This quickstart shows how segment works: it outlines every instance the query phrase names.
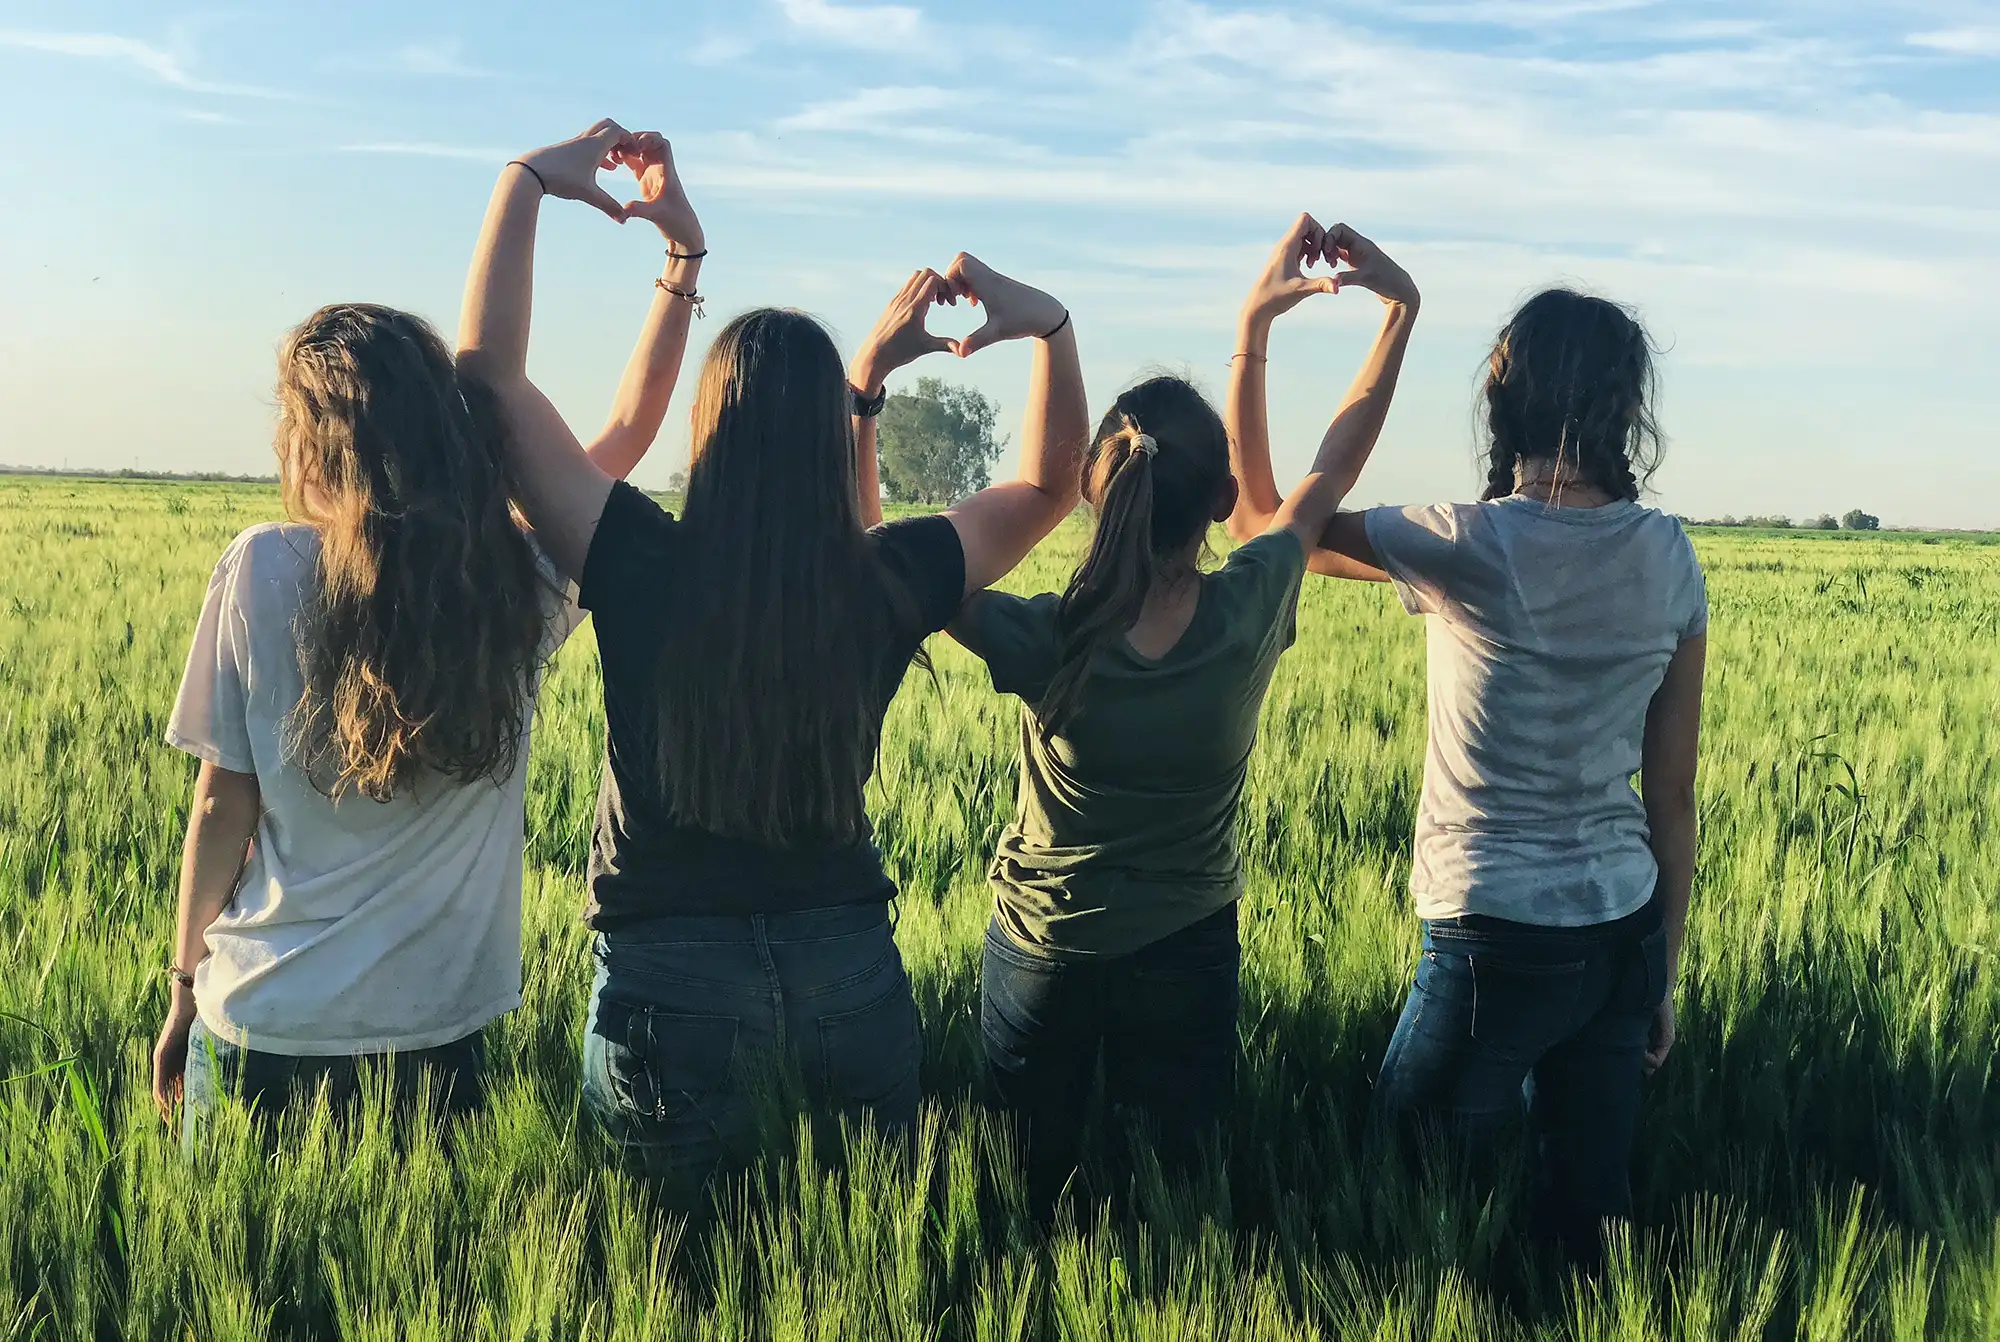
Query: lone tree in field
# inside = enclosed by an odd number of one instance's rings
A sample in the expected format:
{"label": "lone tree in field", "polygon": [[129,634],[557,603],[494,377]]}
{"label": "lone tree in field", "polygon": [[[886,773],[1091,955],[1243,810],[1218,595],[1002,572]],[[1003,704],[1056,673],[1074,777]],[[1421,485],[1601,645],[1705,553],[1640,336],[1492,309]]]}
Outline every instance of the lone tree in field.
{"label": "lone tree in field", "polygon": [[1805,524],[1808,529],[1830,531],[1840,529],[1840,522],[1830,515],[1823,514]]}
{"label": "lone tree in field", "polygon": [[879,418],[878,451],[880,477],[888,498],[894,502],[933,505],[949,504],[986,487],[1002,444],[994,433],[999,405],[974,389],[950,385],[935,377],[919,378],[914,392],[890,395]]}
{"label": "lone tree in field", "polygon": [[1844,514],[1840,521],[1843,529],[1853,531],[1876,531],[1880,529],[1880,518],[1858,509],[1853,509]]}

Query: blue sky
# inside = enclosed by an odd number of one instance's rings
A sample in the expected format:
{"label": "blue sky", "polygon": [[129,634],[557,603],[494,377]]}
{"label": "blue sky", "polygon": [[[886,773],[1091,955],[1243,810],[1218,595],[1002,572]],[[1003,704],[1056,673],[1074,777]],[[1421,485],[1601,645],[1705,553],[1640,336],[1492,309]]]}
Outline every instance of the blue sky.
{"label": "blue sky", "polygon": [[[1367,231],[1405,262],[1427,295],[1401,395],[1357,502],[1469,497],[1475,488],[1473,396],[1486,343],[1513,304],[1544,283],[1572,281],[1637,305],[1663,347],[1669,460],[1656,483],[1662,505],[1696,515],[1866,507],[1901,525],[2000,526],[2000,170],[2000,10],[1990,3],[1644,3],[1639,0],[1432,0],[1414,4],[1026,3],[983,7],[760,0],[708,5],[449,4],[175,5],[0,3],[0,463],[269,470],[272,356],[281,332],[323,301],[364,298],[414,308],[449,329],[486,192],[505,158],[607,116],[670,134],[709,234],[710,320],[757,303],[794,303],[826,317],[850,348],[905,273],[965,249],[1056,292],[1074,309],[1095,408],[1143,370],[1185,368],[1220,396],[1239,297],[1272,240],[1299,208]],[[654,236],[557,203],[544,224],[533,371],[576,422],[594,424],[606,406],[659,264]],[[1377,319],[1372,299],[1317,298],[1281,325],[1272,350],[1273,424],[1281,475],[1301,470]],[[960,364],[940,355],[913,368],[978,384],[1017,416],[1027,356],[1014,346]],[[658,484],[685,458],[680,404],[639,481]]]}

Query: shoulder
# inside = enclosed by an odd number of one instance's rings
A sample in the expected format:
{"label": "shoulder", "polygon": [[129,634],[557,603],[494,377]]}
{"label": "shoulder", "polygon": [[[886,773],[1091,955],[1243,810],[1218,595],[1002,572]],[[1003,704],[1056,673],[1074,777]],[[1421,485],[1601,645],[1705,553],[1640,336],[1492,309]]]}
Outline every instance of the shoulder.
{"label": "shoulder", "polygon": [[1224,572],[1241,568],[1303,568],[1307,556],[1304,545],[1289,527],[1279,527],[1266,532],[1240,545],[1228,555],[1223,568]]}
{"label": "shoulder", "polygon": [[868,532],[870,542],[880,554],[897,559],[909,558],[932,559],[956,555],[962,566],[963,547],[956,528],[948,517],[942,514],[932,514],[889,521],[879,524]]}
{"label": "shoulder", "polygon": [[1439,502],[1426,504],[1375,507],[1364,511],[1364,523],[1372,539],[1375,535],[1418,534],[1446,541],[1456,541],[1489,528],[1494,524],[1501,506],[1498,502]]}
{"label": "shoulder", "polygon": [[318,561],[320,540],[316,529],[299,523],[273,522],[255,525],[241,532],[224,551],[215,568],[212,585],[223,585],[238,593],[247,585],[292,587],[310,579]]}
{"label": "shoulder", "polygon": [[887,521],[868,532],[869,545],[882,564],[915,600],[917,608],[913,613],[924,634],[944,628],[965,600],[966,577],[964,547],[951,520],[940,514]]}
{"label": "shoulder", "polygon": [[582,608],[598,610],[619,604],[636,592],[656,592],[666,572],[664,566],[681,524],[662,505],[625,481],[613,482],[590,542],[578,586]]}

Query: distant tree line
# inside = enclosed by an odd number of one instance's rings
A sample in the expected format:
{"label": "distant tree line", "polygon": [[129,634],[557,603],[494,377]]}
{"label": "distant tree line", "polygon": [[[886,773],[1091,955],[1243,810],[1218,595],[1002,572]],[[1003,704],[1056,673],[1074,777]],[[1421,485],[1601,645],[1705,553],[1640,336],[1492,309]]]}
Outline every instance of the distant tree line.
{"label": "distant tree line", "polygon": [[1728,515],[1718,519],[1689,519],[1692,525],[1708,527],[1729,527],[1823,531],[1879,531],[1881,526],[1881,518],[1858,509],[1852,509],[1838,519],[1827,513],[1807,520],[1796,522],[1788,516],[1751,516],[1739,517]]}
{"label": "distant tree line", "polygon": [[12,465],[0,463],[0,475],[19,475],[98,479],[121,479],[185,483],[243,483],[276,484],[278,478],[273,474],[238,474],[210,471],[181,472],[141,470],[131,468],[101,469]]}

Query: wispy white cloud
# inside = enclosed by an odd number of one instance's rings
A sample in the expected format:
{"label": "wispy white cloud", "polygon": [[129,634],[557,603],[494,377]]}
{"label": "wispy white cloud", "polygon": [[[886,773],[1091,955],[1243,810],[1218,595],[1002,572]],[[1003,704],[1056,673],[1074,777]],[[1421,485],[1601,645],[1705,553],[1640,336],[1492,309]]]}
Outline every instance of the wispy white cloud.
{"label": "wispy white cloud", "polygon": [[357,154],[415,157],[454,160],[480,161],[497,164],[507,160],[507,151],[437,142],[415,141],[375,141],[344,144],[335,147],[335,152]]}
{"label": "wispy white cloud", "polygon": [[227,125],[238,125],[242,123],[240,118],[209,109],[186,108],[178,110],[176,115],[179,119],[204,124]]}
{"label": "wispy white cloud", "polygon": [[328,68],[342,70],[448,79],[488,79],[498,77],[499,72],[482,66],[467,58],[462,42],[454,37],[404,43],[385,52],[342,56],[328,62]]}
{"label": "wispy white cloud", "polygon": [[970,95],[933,86],[887,86],[867,88],[835,100],[812,104],[777,121],[778,129],[798,131],[877,131],[907,127],[914,116],[965,107],[976,100]]}
{"label": "wispy white cloud", "polygon": [[854,49],[901,50],[916,46],[924,38],[925,26],[922,12],[915,7],[895,4],[836,4],[829,0],[777,0],[778,7],[795,32]]}
{"label": "wispy white cloud", "polygon": [[1987,57],[2000,57],[2000,26],[1962,27],[1914,33],[1906,40],[1910,45],[1953,54]]}
{"label": "wispy white cloud", "polygon": [[208,80],[192,73],[179,55],[138,39],[106,33],[0,30],[0,47],[106,62],[138,71],[172,87],[191,93],[224,96],[274,99],[292,96],[281,91],[258,86]]}

